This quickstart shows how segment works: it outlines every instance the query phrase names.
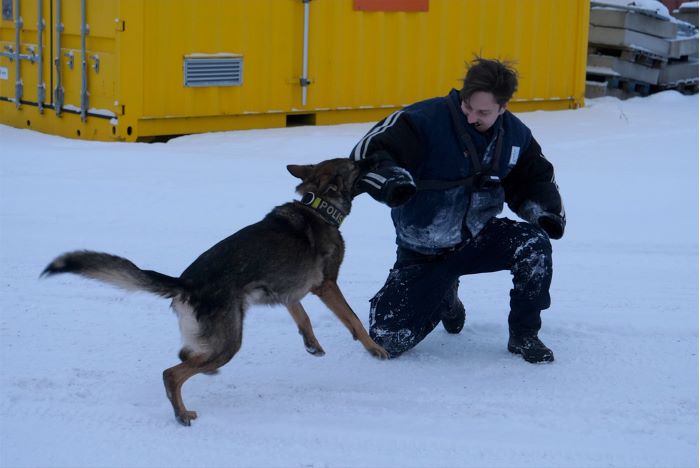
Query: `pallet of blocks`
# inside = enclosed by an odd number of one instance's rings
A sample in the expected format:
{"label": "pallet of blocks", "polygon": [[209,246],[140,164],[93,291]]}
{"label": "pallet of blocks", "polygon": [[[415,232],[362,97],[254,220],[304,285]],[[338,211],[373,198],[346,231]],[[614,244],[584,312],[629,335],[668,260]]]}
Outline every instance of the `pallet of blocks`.
{"label": "pallet of blocks", "polygon": [[586,73],[586,97],[614,96],[623,99],[634,96],[644,96],[666,89],[675,89],[685,93],[697,93],[698,75],[698,30],[695,25],[671,16],[665,6],[659,2],[609,2],[591,1],[589,33],[589,48]]}
{"label": "pallet of blocks", "polygon": [[672,16],[682,21],[692,24],[697,28],[699,25],[698,17],[699,19],[698,10],[698,1],[691,2],[685,2],[681,4],[678,8],[672,11]]}

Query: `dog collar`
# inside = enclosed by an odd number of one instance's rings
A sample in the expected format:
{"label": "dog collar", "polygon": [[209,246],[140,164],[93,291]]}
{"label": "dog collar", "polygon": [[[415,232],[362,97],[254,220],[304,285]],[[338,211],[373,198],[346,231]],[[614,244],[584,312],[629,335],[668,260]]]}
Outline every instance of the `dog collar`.
{"label": "dog collar", "polygon": [[339,227],[344,220],[346,214],[333,204],[321,198],[312,192],[307,192],[302,197],[300,203],[313,209],[322,216],[325,221],[334,226]]}

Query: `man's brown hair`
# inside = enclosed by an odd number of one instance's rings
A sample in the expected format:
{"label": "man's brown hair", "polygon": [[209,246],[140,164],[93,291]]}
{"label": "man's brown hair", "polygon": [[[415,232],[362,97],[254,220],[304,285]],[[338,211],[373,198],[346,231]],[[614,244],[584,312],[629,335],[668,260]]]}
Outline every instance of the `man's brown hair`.
{"label": "man's brown hair", "polygon": [[504,105],[510,100],[517,89],[518,81],[518,76],[516,71],[510,62],[505,62],[494,59],[487,59],[477,56],[468,65],[468,69],[465,77],[463,86],[460,92],[460,97],[462,101],[466,101],[476,92],[480,91],[492,93],[500,106]]}

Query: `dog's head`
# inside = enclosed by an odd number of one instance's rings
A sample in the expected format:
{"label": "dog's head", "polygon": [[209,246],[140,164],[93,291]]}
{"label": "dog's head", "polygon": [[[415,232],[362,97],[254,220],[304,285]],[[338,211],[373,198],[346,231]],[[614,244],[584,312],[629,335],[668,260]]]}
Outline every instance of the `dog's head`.
{"label": "dog's head", "polygon": [[302,194],[310,192],[334,204],[347,213],[349,213],[354,192],[354,186],[357,179],[365,169],[362,162],[358,163],[348,158],[336,158],[323,161],[319,163],[310,165],[288,165],[287,169],[294,176],[303,181],[296,187],[297,193]]}

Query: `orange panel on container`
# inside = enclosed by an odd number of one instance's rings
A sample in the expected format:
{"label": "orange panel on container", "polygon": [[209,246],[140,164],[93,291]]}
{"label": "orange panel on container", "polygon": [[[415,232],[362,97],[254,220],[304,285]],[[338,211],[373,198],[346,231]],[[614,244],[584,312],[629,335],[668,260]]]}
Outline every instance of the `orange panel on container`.
{"label": "orange panel on container", "polygon": [[370,11],[389,11],[394,12],[399,11],[404,12],[427,11],[429,10],[429,0],[354,0],[353,10]]}

